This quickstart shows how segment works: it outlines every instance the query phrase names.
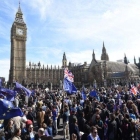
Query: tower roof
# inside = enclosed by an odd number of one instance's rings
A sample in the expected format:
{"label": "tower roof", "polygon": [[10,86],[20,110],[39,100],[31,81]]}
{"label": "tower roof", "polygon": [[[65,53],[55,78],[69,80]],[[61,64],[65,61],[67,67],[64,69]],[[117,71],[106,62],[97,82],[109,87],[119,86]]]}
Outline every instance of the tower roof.
{"label": "tower roof", "polygon": [[105,48],[104,44],[104,40],[103,43],[103,48]]}
{"label": "tower roof", "polygon": [[63,60],[66,60],[66,56],[65,51],[63,55]]}
{"label": "tower roof", "polygon": [[19,7],[17,13],[23,14],[21,10],[20,4],[20,0],[19,3]]}
{"label": "tower roof", "polygon": [[109,61],[109,57],[106,51],[105,45],[104,44],[104,40],[103,42],[103,46],[102,51],[101,60],[104,60]]}
{"label": "tower roof", "polygon": [[136,60],[134,55],[134,64],[136,64]]}
{"label": "tower roof", "polygon": [[93,50],[93,54],[96,54],[94,52],[94,48]]}
{"label": "tower roof", "polygon": [[23,18],[23,14],[21,10],[20,3],[19,1],[19,5],[17,13],[16,12],[15,22],[23,24],[25,24]]}
{"label": "tower roof", "polygon": [[104,44],[104,40],[103,43],[102,53],[106,53],[106,49]]}

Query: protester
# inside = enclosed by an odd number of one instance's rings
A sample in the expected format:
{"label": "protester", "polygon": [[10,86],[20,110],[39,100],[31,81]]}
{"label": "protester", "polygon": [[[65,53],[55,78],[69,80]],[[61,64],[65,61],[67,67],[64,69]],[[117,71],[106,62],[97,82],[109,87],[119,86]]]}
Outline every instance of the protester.
{"label": "protester", "polygon": [[20,128],[16,128],[14,132],[14,134],[12,140],[21,140],[20,135],[21,137],[21,129]]}
{"label": "protester", "polygon": [[48,129],[48,134],[53,137],[53,127],[52,129],[53,125],[53,120],[51,119],[48,120],[48,124],[47,131]]}
{"label": "protester", "polygon": [[15,130],[14,125],[14,123],[12,119],[10,119],[8,124],[5,130],[5,137],[7,140],[11,138],[13,135]]}
{"label": "protester", "polygon": [[80,140],[80,133],[77,123],[77,119],[75,118],[73,118],[73,122],[74,123],[70,124],[70,139],[72,140],[72,134],[75,134],[77,136],[77,140]]}
{"label": "protester", "polygon": [[42,127],[44,120],[45,113],[42,108],[41,106],[40,109],[37,114],[37,122],[39,127]]}
{"label": "protester", "polygon": [[97,133],[97,128],[93,126],[91,128],[91,132],[87,139],[88,140],[100,140],[99,136],[97,135],[98,131]]}
{"label": "protester", "polygon": [[64,106],[63,120],[63,129],[64,139],[69,138],[69,113],[68,106]]}
{"label": "protester", "polygon": [[33,140],[31,139],[36,140],[38,139],[38,137],[35,131],[33,131],[33,126],[34,125],[30,124],[27,129],[27,132],[24,134],[23,139],[24,140]]}
{"label": "protester", "polygon": [[[140,94],[134,95],[130,91],[132,90],[128,89],[127,91],[123,90],[123,86],[119,92],[119,87],[97,87],[99,88],[88,89],[90,88],[80,89],[74,93],[68,94],[68,92],[63,92],[58,90],[46,92],[44,89],[33,89],[35,92],[28,97],[28,103],[27,100],[27,95],[24,95],[19,92],[14,101],[10,103],[15,103],[15,107],[21,108],[22,114],[11,117],[7,119],[1,120],[0,129],[0,138],[4,140],[21,140],[47,140],[52,139],[58,135],[61,128],[63,128],[61,136],[65,140],[128,140],[140,140],[140,98],[139,100]],[[7,106],[8,109],[7,112],[11,110],[10,106]],[[3,116],[8,116],[4,112]]]}

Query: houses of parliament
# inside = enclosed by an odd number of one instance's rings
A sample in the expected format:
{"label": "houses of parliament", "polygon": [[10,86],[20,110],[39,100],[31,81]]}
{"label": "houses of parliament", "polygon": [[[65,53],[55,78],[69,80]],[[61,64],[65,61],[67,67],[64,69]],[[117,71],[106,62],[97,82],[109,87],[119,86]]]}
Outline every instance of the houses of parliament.
{"label": "houses of parliament", "polygon": [[128,79],[131,81],[139,80],[139,71],[136,65],[134,64],[130,64],[128,61],[126,56],[124,57],[124,61],[120,62],[115,62],[109,61],[109,56],[107,53],[104,43],[103,44],[102,52],[101,56],[101,60],[97,60],[93,51],[91,63],[89,64],[88,65],[85,61],[83,64],[67,63],[66,53],[63,54],[62,62],[62,66],[55,67],[57,66],[50,67],[42,65],[40,62],[37,64],[29,62],[28,66],[26,66],[26,48],[27,32],[27,28],[26,23],[25,23],[23,18],[23,14],[19,4],[19,7],[15,17],[15,19],[11,28],[11,56],[10,61],[9,82],[12,83],[16,81],[17,81],[22,84],[27,86],[32,84],[37,85],[45,85],[46,88],[50,82],[52,85],[58,87],[61,80],[62,81],[63,81],[64,75],[64,68],[67,67],[71,70],[74,75],[74,81],[75,85],[80,87],[81,85],[86,84],[84,85],[89,84],[96,80],[97,83],[100,83],[100,85],[104,84],[105,81],[108,81],[108,84],[113,82],[116,83],[126,83]]}

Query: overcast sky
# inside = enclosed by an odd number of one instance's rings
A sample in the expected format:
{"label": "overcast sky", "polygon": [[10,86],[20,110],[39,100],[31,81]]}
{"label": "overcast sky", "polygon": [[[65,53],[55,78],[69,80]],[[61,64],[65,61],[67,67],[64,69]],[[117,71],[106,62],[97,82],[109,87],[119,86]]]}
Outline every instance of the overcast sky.
{"label": "overcast sky", "polygon": [[[128,57],[129,61],[133,63],[133,59],[135,54],[137,60],[140,55],[140,0],[21,0],[21,8],[24,15],[24,21],[26,22],[28,30],[27,45],[27,63],[30,61],[36,63],[40,61],[42,65],[43,64],[56,65],[61,65],[63,53],[66,52],[67,60],[73,62],[84,63],[86,60],[89,64],[91,62],[93,49],[95,49],[96,59],[100,59],[101,55],[103,40],[111,61],[115,61],[123,58],[125,52]],[[4,77],[8,80],[10,64],[10,33],[11,27],[15,17],[19,4],[19,0],[0,0],[0,76]]]}

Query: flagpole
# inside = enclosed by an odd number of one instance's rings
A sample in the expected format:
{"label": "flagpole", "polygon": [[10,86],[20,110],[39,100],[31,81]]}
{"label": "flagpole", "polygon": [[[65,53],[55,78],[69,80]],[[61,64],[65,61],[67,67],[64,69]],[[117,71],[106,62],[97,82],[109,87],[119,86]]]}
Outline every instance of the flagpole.
{"label": "flagpole", "polygon": [[[64,110],[64,92],[65,94],[64,89],[64,74],[63,76],[63,109],[62,113]],[[64,73],[65,68],[65,66],[63,71]]]}

